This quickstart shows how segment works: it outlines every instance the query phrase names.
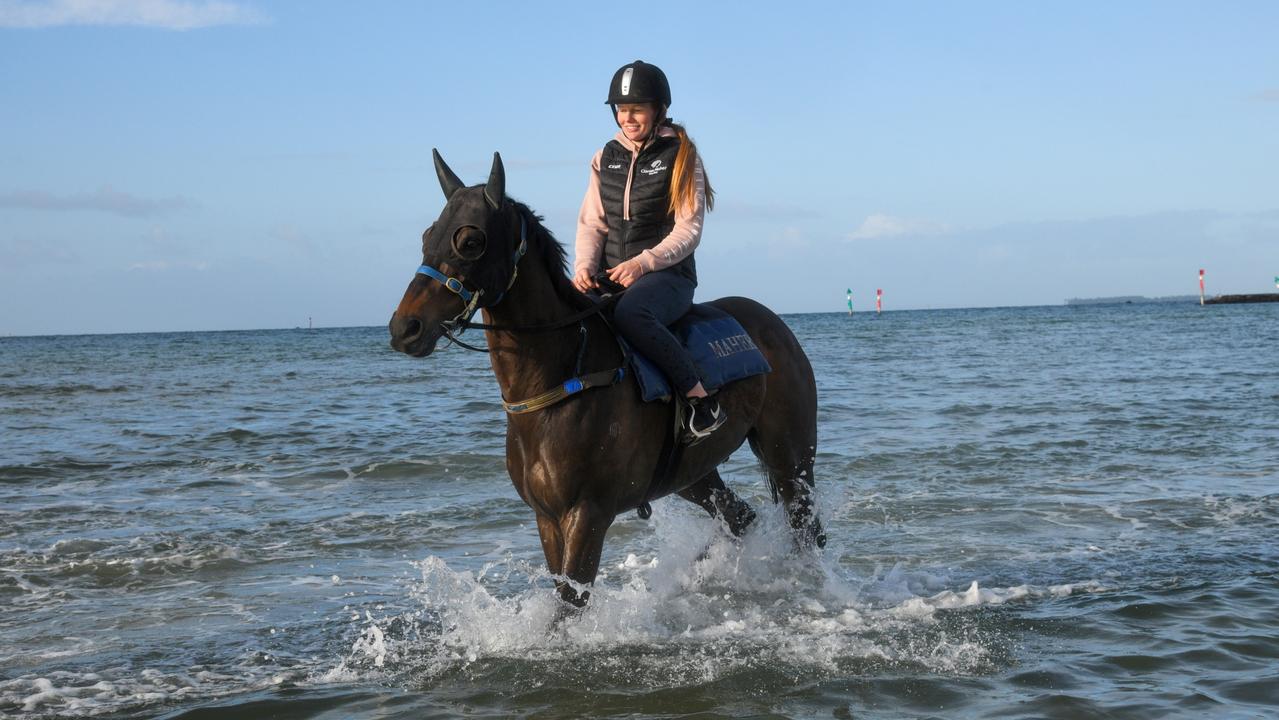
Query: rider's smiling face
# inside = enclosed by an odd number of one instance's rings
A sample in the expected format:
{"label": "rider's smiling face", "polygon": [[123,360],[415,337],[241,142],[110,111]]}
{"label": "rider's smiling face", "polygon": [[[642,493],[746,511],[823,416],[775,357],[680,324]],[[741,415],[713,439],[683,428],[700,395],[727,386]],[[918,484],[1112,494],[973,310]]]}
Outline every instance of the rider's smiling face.
{"label": "rider's smiling face", "polygon": [[622,131],[627,138],[633,142],[641,142],[648,138],[656,120],[656,114],[654,106],[648,103],[640,104],[618,104],[617,109],[617,120]]}

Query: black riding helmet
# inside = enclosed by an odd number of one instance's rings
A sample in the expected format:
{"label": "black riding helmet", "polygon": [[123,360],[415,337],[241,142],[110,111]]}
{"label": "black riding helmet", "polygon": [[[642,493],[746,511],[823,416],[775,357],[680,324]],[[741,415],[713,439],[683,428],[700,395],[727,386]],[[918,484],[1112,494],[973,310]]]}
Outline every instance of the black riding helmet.
{"label": "black riding helmet", "polygon": [[606,104],[612,106],[620,104],[659,103],[664,107],[671,106],[671,95],[669,83],[663,71],[655,65],[638,60],[618,68],[612,79]]}

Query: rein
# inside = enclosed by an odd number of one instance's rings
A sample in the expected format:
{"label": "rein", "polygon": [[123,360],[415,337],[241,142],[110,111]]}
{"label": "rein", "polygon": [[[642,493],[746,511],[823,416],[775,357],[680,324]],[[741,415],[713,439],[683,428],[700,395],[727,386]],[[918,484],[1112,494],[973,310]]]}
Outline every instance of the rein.
{"label": "rein", "polygon": [[599,313],[617,302],[622,292],[606,294],[592,307],[579,312],[565,319],[542,324],[521,326],[478,323],[467,321],[461,323],[464,329],[476,328],[476,329],[506,332],[527,332],[531,333],[546,332],[561,329]]}

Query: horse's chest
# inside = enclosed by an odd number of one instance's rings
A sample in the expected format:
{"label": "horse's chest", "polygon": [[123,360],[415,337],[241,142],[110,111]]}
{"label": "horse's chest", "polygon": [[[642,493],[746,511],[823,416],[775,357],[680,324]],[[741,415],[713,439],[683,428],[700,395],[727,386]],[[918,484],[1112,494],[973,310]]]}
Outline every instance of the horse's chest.
{"label": "horse's chest", "polygon": [[638,443],[628,439],[626,424],[622,420],[608,419],[592,427],[559,428],[555,433],[544,429],[533,443],[528,437],[508,443],[507,466],[513,483],[522,498],[537,511],[556,517],[581,500],[584,495],[609,496],[630,488],[643,473],[644,461],[637,456]]}

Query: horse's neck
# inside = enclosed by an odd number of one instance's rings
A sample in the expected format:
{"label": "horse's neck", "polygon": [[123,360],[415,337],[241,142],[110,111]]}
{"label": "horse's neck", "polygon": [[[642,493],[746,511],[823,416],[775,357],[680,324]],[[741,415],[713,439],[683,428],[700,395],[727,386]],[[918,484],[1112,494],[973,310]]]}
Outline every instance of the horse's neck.
{"label": "horse's neck", "polygon": [[[566,328],[543,332],[509,332],[490,330],[486,332],[492,366],[504,398],[509,401],[519,401],[541,393],[569,378],[574,369],[579,337],[578,325],[574,323]],[[486,322],[499,326],[520,327],[544,325],[563,320],[576,313],[578,309],[559,297],[544,268],[536,267],[534,258],[525,258],[518,278],[501,303],[484,311]]]}

